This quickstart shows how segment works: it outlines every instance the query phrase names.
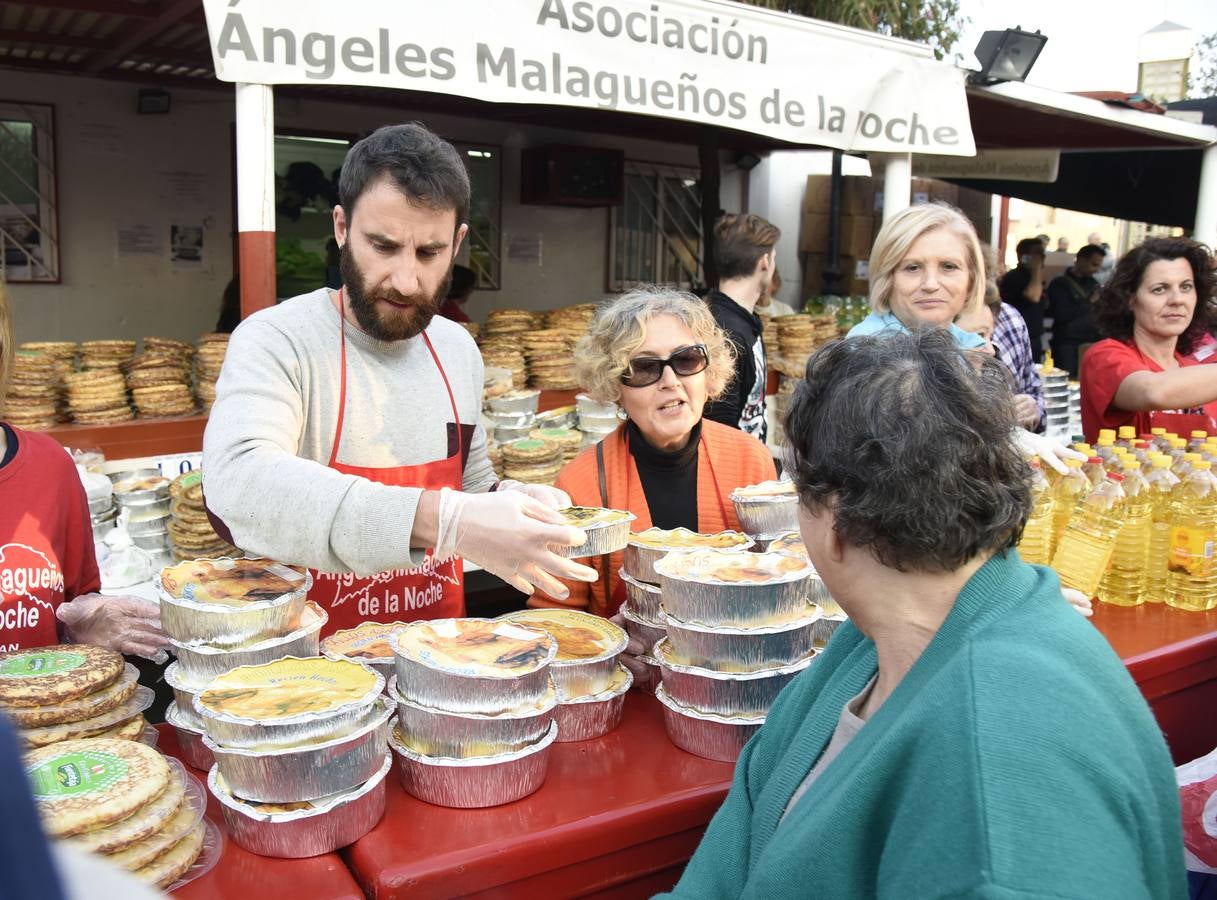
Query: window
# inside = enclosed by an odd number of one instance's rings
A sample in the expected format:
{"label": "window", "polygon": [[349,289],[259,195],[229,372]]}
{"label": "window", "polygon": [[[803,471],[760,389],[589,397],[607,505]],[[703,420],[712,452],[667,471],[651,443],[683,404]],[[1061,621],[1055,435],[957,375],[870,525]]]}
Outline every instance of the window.
{"label": "window", "polygon": [[469,265],[476,277],[475,287],[479,289],[501,289],[501,151],[498,147],[454,143],[455,147],[462,153],[471,182],[472,196],[466,241],[469,247]]}
{"label": "window", "polygon": [[624,203],[610,211],[610,290],[622,291],[644,284],[662,284],[686,290],[702,283],[701,202],[696,170],[626,161]]}
{"label": "window", "polygon": [[60,251],[58,239],[53,108],[45,105],[0,102],[0,275],[8,282],[58,283]]}
{"label": "window", "polygon": [[324,285],[334,288],[341,286],[338,248],[333,236],[332,209],[338,203],[337,178],[351,141],[343,138],[276,135],[274,141],[276,214],[275,231],[276,255],[276,294],[282,299],[313,291]]}

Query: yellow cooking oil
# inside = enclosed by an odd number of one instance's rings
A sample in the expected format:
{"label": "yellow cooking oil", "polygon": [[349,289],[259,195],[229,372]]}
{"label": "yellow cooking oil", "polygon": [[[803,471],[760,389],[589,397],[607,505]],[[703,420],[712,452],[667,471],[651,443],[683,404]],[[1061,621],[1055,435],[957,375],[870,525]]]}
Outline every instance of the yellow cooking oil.
{"label": "yellow cooking oil", "polygon": [[1101,581],[1097,597],[1099,601],[1113,605],[1136,606],[1145,602],[1146,569],[1151,535],[1152,509],[1148,482],[1141,472],[1138,461],[1129,452],[1120,457],[1124,467],[1118,471],[1124,477],[1121,486],[1125,495],[1122,518],[1111,559]]}
{"label": "yellow cooking oil", "polygon": [[1053,490],[1044,473],[1040,460],[1036,458],[1031,460],[1032,479],[1032,508],[1024,528],[1018,547],[1021,558],[1028,563],[1048,566],[1051,560],[1054,517],[1054,501]]}
{"label": "yellow cooking oil", "polygon": [[1055,550],[1052,563],[1063,585],[1082,591],[1087,597],[1094,597],[1112,556],[1122,521],[1122,510],[1124,495],[1122,487],[1123,477],[1120,473],[1109,473],[1105,480],[1079,501]]}
{"label": "yellow cooking oil", "polygon": [[1181,482],[1170,469],[1171,458],[1159,453],[1152,460],[1152,470],[1146,475],[1151,505],[1151,533],[1146,571],[1145,600],[1151,603],[1163,603],[1165,598],[1170,544],[1170,520],[1175,489]]}
{"label": "yellow cooking oil", "polygon": [[1115,445],[1120,446],[1131,447],[1132,443],[1136,440],[1136,429],[1132,426],[1119,426]]}
{"label": "yellow cooking oil", "polygon": [[1198,451],[1202,448],[1205,442],[1209,437],[1208,432],[1204,430],[1192,430],[1190,433],[1190,439],[1187,444],[1189,450]]}
{"label": "yellow cooking oil", "polygon": [[1214,558],[1214,547],[1217,540],[1217,484],[1208,461],[1202,460],[1193,464],[1192,469],[1175,490],[1170,523],[1170,549],[1165,600],[1168,605],[1190,611],[1204,611],[1217,607],[1217,562]]}
{"label": "yellow cooking oil", "polygon": [[1104,463],[1104,459],[1096,455],[1091,455],[1082,465],[1082,470],[1090,481],[1093,488],[1096,487],[1106,478],[1106,471]]}
{"label": "yellow cooking oil", "polygon": [[1185,439],[1176,437],[1171,439],[1171,447],[1167,452],[1173,460],[1172,469],[1178,464],[1182,462],[1184,454],[1187,452]]}
{"label": "yellow cooking oil", "polygon": [[1115,438],[1110,435],[1101,435],[1094,446],[1094,455],[1101,457],[1105,462],[1111,458],[1114,454],[1115,444]]}
{"label": "yellow cooking oil", "polygon": [[1054,488],[1054,502],[1053,525],[1051,549],[1054,551],[1079,501],[1093,489],[1092,483],[1082,469],[1082,461],[1077,459],[1065,459],[1067,470],[1060,478]]}

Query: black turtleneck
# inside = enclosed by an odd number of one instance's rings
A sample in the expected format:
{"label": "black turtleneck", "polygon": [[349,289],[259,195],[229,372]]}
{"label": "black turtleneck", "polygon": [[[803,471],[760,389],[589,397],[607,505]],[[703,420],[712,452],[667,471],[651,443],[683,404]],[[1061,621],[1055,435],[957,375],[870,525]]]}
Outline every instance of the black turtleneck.
{"label": "black turtleneck", "polygon": [[700,439],[701,421],[694,426],[687,444],[678,450],[666,451],[652,447],[631,420],[627,425],[630,452],[636,464],[653,525],[665,529],[684,527],[693,531],[698,531],[697,489],[698,451]]}

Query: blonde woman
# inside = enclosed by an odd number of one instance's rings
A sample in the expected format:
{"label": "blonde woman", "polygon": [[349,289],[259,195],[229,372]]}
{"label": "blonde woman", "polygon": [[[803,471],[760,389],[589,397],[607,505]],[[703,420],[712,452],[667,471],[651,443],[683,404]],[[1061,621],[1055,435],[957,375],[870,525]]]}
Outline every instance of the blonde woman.
{"label": "blonde woman", "polygon": [[[704,406],[727,388],[734,361],[728,341],[703,302],[689,294],[657,289],[635,290],[601,307],[575,352],[578,379],[592,398],[620,403],[628,419],[598,445],[587,448],[560,472],[555,486],[567,492],[575,504],[628,510],[637,516],[632,529],[684,527],[702,533],[741,528],[729,496],[733,489],[777,477],[771,453],[759,440],[736,429],[703,418]],[[616,612],[625,596],[618,574],[624,554],[616,553],[591,560],[600,577],[594,583],[564,582],[571,594],[561,603],[534,594],[530,604],[574,606],[608,617]]]}

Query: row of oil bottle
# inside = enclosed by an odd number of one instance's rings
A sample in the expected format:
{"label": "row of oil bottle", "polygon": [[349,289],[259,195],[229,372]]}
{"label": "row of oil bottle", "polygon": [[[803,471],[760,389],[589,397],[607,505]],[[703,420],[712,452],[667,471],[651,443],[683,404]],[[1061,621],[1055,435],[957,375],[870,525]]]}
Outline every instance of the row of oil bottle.
{"label": "row of oil bottle", "polygon": [[1217,438],[1195,430],[1187,440],[1157,427],[1139,439],[1132,427],[1102,431],[1094,447],[1078,442],[1072,446],[1087,457],[1086,461],[1069,459],[1063,476],[1032,459],[1034,504],[1018,549],[1026,562],[1053,566],[1063,583],[1105,603],[1130,606],[1159,601],[1181,609],[1201,611],[1217,607],[1217,475],[1211,470],[1217,459]]}

